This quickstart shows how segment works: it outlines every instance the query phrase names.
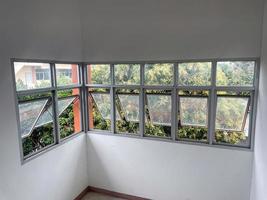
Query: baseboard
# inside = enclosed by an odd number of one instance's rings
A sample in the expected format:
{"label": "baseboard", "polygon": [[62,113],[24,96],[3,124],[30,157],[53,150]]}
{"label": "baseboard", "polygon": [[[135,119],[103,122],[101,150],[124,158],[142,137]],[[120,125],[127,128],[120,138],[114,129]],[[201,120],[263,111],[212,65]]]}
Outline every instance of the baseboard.
{"label": "baseboard", "polygon": [[90,186],[89,186],[83,190],[74,200],[81,200],[89,191],[99,193],[107,195],[114,197],[116,197],[128,200],[149,200],[149,199],[136,196],[126,194],[117,192],[104,189]]}
{"label": "baseboard", "polygon": [[89,187],[87,187],[73,200],[81,200],[89,191]]}

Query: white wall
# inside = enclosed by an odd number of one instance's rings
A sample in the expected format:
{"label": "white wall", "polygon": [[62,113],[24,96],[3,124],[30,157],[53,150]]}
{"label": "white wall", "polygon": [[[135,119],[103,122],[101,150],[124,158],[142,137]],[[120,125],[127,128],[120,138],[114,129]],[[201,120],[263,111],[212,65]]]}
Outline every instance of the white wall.
{"label": "white wall", "polygon": [[[199,1],[191,0],[141,0],[137,1],[125,0],[82,0],[82,13],[83,60],[88,61],[158,60],[179,59],[215,58],[260,57],[261,43],[263,4],[263,0],[203,0]],[[88,135],[88,147],[89,185],[125,193],[157,199],[206,200],[248,200],[250,196],[250,187],[252,167],[252,153],[248,152],[168,143],[117,137],[110,137],[102,135]]]}
{"label": "white wall", "polygon": [[184,200],[249,200],[252,160],[252,152],[236,151],[216,148],[196,146],[140,139],[92,134],[88,134],[89,185],[129,194],[160,200],[171,200],[175,199]]}
{"label": "white wall", "polygon": [[258,102],[258,109],[257,116],[255,146],[254,160],[253,171],[252,187],[251,194],[251,200],[262,200],[267,199],[267,192],[266,188],[267,184],[267,155],[266,157],[267,148],[266,144],[267,140],[267,131],[266,127],[267,115],[267,75],[267,3],[265,3],[264,10],[263,36],[262,41],[262,52],[261,63],[260,82]]}
{"label": "white wall", "polygon": [[[116,137],[111,137],[100,135],[90,135],[86,144],[84,136],[80,136],[22,166],[20,164],[18,139],[10,61],[10,57],[23,58],[32,58],[66,60],[134,60],[231,57],[249,57],[260,56],[262,0],[203,0],[199,1],[187,0],[172,1],[148,0],[89,0],[81,0],[81,8],[75,0],[28,0],[22,1],[16,0],[0,1],[0,91],[2,91],[0,107],[0,200],[34,199],[43,200],[70,200],[89,184],[120,192],[159,199],[214,200],[244,200],[249,199],[249,184],[251,176],[251,167],[252,153],[243,151],[234,151],[212,148]],[[81,29],[79,11],[83,12]],[[87,171],[86,162],[87,158],[89,166]]]}
{"label": "white wall", "polygon": [[163,0],[89,0],[81,0],[82,4],[82,10],[84,59],[88,61],[94,61],[145,60],[188,59],[204,58],[247,57],[260,57],[262,9],[262,0]]}
{"label": "white wall", "polygon": [[13,89],[13,81],[11,77],[11,68],[10,57],[23,58],[70,60],[81,60],[81,32],[79,10],[79,6],[76,1],[68,0],[27,0],[23,1],[17,0],[11,0],[7,1],[0,1],[0,89],[1,93],[0,108],[0,200],[71,200],[81,192],[88,184],[87,170],[86,141],[84,134],[39,157],[21,166],[18,140],[17,127]]}

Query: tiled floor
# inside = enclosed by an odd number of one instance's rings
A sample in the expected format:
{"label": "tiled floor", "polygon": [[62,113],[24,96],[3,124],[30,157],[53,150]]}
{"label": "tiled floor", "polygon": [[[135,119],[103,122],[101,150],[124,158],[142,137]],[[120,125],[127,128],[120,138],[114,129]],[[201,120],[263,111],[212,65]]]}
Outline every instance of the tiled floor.
{"label": "tiled floor", "polygon": [[124,199],[113,197],[105,195],[98,193],[92,192],[87,193],[85,196],[84,196],[82,200],[124,200]]}

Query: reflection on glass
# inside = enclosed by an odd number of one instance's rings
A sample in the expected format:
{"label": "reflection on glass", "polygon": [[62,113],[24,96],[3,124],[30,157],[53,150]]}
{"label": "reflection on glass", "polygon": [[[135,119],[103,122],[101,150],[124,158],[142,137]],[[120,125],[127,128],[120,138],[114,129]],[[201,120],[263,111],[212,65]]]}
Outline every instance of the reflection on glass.
{"label": "reflection on glass", "polygon": [[183,91],[179,91],[179,102],[178,123],[178,127],[177,138],[180,139],[185,139],[201,141],[207,141],[208,125],[208,92],[206,91],[197,91],[191,92]]}
{"label": "reflection on glass", "polygon": [[248,136],[249,118],[248,119],[249,113],[249,98],[243,97],[218,97],[217,101],[216,120],[216,125],[215,138],[216,142],[228,143],[233,144],[237,144],[242,145],[247,143]]}
{"label": "reflection on glass", "polygon": [[87,69],[88,81],[89,84],[111,84],[110,66],[111,65],[105,64],[90,64],[92,65],[87,65]]}
{"label": "reflection on glass", "polygon": [[36,122],[38,119],[39,115],[41,115],[41,112],[46,104],[47,104],[48,99],[43,99],[45,100],[29,101],[31,102],[21,103],[19,104],[19,108],[20,124],[20,128],[21,136],[23,137],[27,137],[31,132],[34,127]]}
{"label": "reflection on glass", "polygon": [[254,72],[255,62],[253,61],[234,61],[230,62],[218,62],[217,65],[216,78],[216,82],[217,86],[252,86],[253,84],[254,76]]}
{"label": "reflection on glass", "polygon": [[56,71],[57,85],[60,86],[64,86],[68,85],[79,84],[79,74],[78,65],[76,64],[56,64],[55,67],[56,67]]}
{"label": "reflection on glass", "polygon": [[145,112],[146,114],[145,131],[145,135],[152,136],[170,137],[171,135],[171,91],[161,91],[157,90],[151,91],[147,90],[146,93],[146,108]]}
{"label": "reflection on glass", "polygon": [[160,64],[146,64],[145,67],[145,84],[148,85],[169,85],[173,84],[174,65],[169,63],[162,63]]}
{"label": "reflection on glass", "polygon": [[190,86],[207,86],[211,84],[211,62],[195,62],[193,63],[180,63],[178,66],[178,81],[179,85]]}
{"label": "reflection on glass", "polygon": [[24,157],[54,143],[53,126],[53,122],[51,121],[48,123],[43,124],[41,121],[41,117],[44,112],[52,105],[51,98],[46,99],[35,99],[31,101],[23,102],[19,103],[20,130],[21,135],[22,139],[23,151]]}
{"label": "reflection on glass", "polygon": [[64,99],[60,99],[58,102],[59,106],[59,121],[60,135],[61,139],[66,137],[72,134],[77,133],[81,131],[81,124],[80,105],[80,101],[79,96],[75,96],[77,97],[72,97]]}
{"label": "reflection on glass", "polygon": [[181,121],[181,125],[194,126],[200,126],[207,127],[207,115],[208,111],[207,104],[207,98],[181,97],[180,98],[180,111]]}
{"label": "reflection on glass", "polygon": [[88,98],[89,114],[89,127],[90,129],[107,130],[111,130],[111,106],[110,93],[109,89],[98,89],[94,90],[90,90]]}
{"label": "reflection on glass", "polygon": [[125,90],[117,90],[116,93],[116,132],[119,133],[133,133],[135,134],[139,132],[139,91]]}
{"label": "reflection on glass", "polygon": [[131,85],[140,84],[140,65],[138,64],[116,64],[118,65],[114,65],[115,80],[115,84],[121,85],[123,84],[127,84]]}
{"label": "reflection on glass", "polygon": [[51,76],[50,65],[47,63],[40,63],[20,62],[14,62],[14,68],[16,83],[16,89],[17,91],[31,89],[42,88],[51,87]]}

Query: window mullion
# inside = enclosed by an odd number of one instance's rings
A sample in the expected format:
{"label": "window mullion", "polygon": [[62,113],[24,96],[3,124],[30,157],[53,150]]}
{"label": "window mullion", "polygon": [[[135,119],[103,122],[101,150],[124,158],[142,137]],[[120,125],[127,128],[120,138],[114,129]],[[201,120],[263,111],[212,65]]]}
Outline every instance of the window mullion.
{"label": "window mullion", "polygon": [[52,91],[52,104],[53,116],[54,132],[55,142],[56,144],[60,143],[60,134],[59,121],[58,116],[59,118],[58,111],[58,104],[57,89],[56,72],[55,64],[53,63],[50,64],[51,68],[51,79],[53,88],[55,88],[56,89]]}
{"label": "window mullion", "polygon": [[110,67],[111,86],[110,90],[111,104],[111,131],[114,135],[116,131],[116,112],[115,95],[115,89],[114,84],[115,86],[114,68],[114,64],[111,64]]}
{"label": "window mullion", "polygon": [[83,74],[82,82],[82,86],[84,90],[84,103],[83,101],[84,109],[84,128],[85,132],[89,131],[90,127],[89,126],[89,119],[94,116],[90,116],[89,108],[88,103],[89,103],[88,98],[89,94],[88,96],[88,87],[86,85],[88,82],[88,75],[87,66],[86,64],[82,64]]}
{"label": "window mullion", "polygon": [[211,80],[211,84],[212,86],[210,91],[209,102],[208,100],[209,105],[208,106],[209,109],[208,116],[209,114],[208,119],[208,140],[209,144],[212,144],[214,140],[215,127],[216,109],[216,66],[217,62],[215,61],[213,61],[212,64]]}
{"label": "window mullion", "polygon": [[172,114],[171,129],[171,136],[172,140],[174,140],[176,139],[177,127],[177,112],[178,114],[177,105],[177,91],[176,87],[178,82],[178,63],[175,63],[174,66],[174,85],[172,91],[172,109],[171,116]]}
{"label": "window mullion", "polygon": [[145,105],[144,101],[145,97],[144,99],[145,92],[143,87],[144,85],[144,64],[141,64],[140,69],[140,83],[141,85],[139,99],[139,124],[140,136],[143,137],[144,137],[145,129]]}
{"label": "window mullion", "polygon": [[85,106],[84,102],[86,102],[85,98],[84,77],[84,68],[82,64],[80,64],[78,65],[79,73],[79,84],[82,86],[79,88],[79,92],[80,96],[79,94],[80,110],[80,126],[82,131],[85,131],[86,130],[85,113]]}

